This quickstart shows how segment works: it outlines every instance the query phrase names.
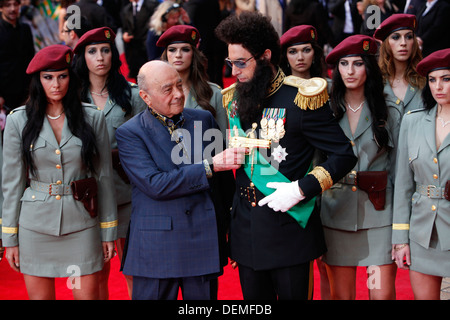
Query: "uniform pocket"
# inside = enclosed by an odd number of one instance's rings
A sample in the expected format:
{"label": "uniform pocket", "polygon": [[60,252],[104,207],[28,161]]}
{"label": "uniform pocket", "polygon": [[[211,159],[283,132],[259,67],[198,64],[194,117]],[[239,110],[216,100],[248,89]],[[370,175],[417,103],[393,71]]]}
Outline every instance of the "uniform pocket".
{"label": "uniform pocket", "polygon": [[19,199],[23,202],[44,202],[50,196],[47,194],[42,192],[38,192],[29,188],[27,189],[26,189],[21,199]]}
{"label": "uniform pocket", "polygon": [[46,140],[40,137],[38,137],[34,143],[30,146],[30,151],[34,152],[42,148],[45,148],[46,144]]}

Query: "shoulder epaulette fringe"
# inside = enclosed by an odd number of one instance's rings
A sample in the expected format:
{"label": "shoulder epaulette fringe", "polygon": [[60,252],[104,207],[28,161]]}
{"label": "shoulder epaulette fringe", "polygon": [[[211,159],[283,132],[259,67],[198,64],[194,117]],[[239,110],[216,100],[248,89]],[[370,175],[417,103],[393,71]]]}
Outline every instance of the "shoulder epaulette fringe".
{"label": "shoulder epaulette fringe", "polygon": [[222,98],[223,102],[223,106],[226,110],[228,108],[228,104],[230,103],[233,98],[235,90],[236,84],[237,83],[233,83],[233,84],[226,88],[221,91],[223,97]]}
{"label": "shoulder epaulette fringe", "polygon": [[327,82],[325,79],[317,77],[309,79],[304,79],[294,76],[287,76],[284,80],[284,84],[286,84],[298,88],[298,92],[295,98],[294,103],[303,110],[309,109],[313,110],[317,109],[321,107],[327,102],[329,98],[327,88]]}

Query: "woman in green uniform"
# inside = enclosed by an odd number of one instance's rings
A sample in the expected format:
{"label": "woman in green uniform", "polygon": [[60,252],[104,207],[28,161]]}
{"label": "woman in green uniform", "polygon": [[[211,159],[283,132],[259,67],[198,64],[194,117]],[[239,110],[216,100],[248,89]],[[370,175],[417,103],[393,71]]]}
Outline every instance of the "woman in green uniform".
{"label": "woman in green uniform", "polygon": [[280,44],[282,48],[282,53],[280,65],[286,75],[291,75],[299,77],[303,79],[309,79],[313,77],[326,77],[326,72],[323,50],[317,42],[317,37],[318,37],[316,29],[310,25],[299,25],[290,29],[283,34],[280,39]]}
{"label": "woman in green uniform", "polygon": [[425,78],[416,72],[416,65],[421,61],[422,57],[421,51],[416,37],[415,32],[417,25],[416,16],[408,14],[394,14],[382,22],[379,27],[375,30],[374,38],[382,42],[380,48],[379,65],[383,75],[385,85],[384,92],[389,103],[395,104],[403,114],[410,110],[419,109],[423,107],[421,96],[422,89],[425,85]]}
{"label": "woman in green uniform", "polygon": [[[112,257],[117,233],[117,213],[114,201],[110,148],[104,115],[92,106],[82,104],[79,94],[79,86],[70,66],[73,53],[69,47],[62,45],[52,45],[38,52],[28,66],[27,73],[31,75],[30,95],[26,105],[15,109],[8,117],[4,133],[3,174],[3,190],[5,201],[2,220],[2,240],[7,249],[6,256],[12,268],[23,273],[29,299],[55,299],[54,277],[67,277],[75,299],[98,299],[99,289],[99,272]],[[85,201],[75,200],[84,197]],[[94,182],[87,178],[94,178]]]}
{"label": "woman in green uniform", "polygon": [[410,270],[409,275],[415,299],[428,299],[439,300],[442,278],[450,276],[450,135],[450,49],[443,49],[430,54],[419,63],[417,69],[420,74],[427,78],[427,84],[423,91],[425,109],[414,111],[404,116],[401,126],[399,138],[399,147],[397,161],[397,176],[395,182],[393,228],[393,234],[392,239],[394,246],[392,254],[399,268]]}
{"label": "woman in green uniform", "polygon": [[333,73],[333,84],[331,94],[331,107],[342,129],[351,142],[355,154],[359,160],[351,172],[322,194],[321,214],[328,251],[323,255],[323,261],[327,264],[332,299],[354,299],[356,294],[356,271],[358,266],[367,267],[369,274],[369,299],[395,299],[395,281],[396,267],[391,258],[391,235],[392,213],[393,181],[395,165],[395,153],[401,113],[394,107],[388,106],[384,100],[382,76],[375,57],[377,50],[377,43],[371,36],[355,35],[347,38],[334,48],[325,61],[336,66]]}
{"label": "woman in green uniform", "polygon": [[[115,134],[116,129],[139,112],[145,110],[147,106],[140,97],[137,85],[128,82],[120,72],[121,63],[118,51],[115,45],[115,34],[109,27],[103,27],[90,30],[81,37],[74,49],[76,55],[74,64],[75,70],[81,80],[82,89],[81,94],[82,100],[95,105],[101,110],[105,117],[109,136],[109,140],[112,151],[114,184],[115,188],[115,200],[117,207],[119,225],[118,226],[118,239],[116,245],[119,256],[121,260],[131,214],[131,186],[119,162]],[[106,263],[102,280],[102,293],[101,298],[108,299],[108,287],[109,265]],[[132,278],[125,275],[129,292],[131,294]]]}
{"label": "woman in green uniform", "polygon": [[170,63],[178,72],[183,81],[183,89],[185,97],[185,108],[204,109],[212,113],[222,133],[224,138],[226,138],[226,130],[228,127],[228,122],[226,112],[223,107],[221,89],[218,85],[207,81],[208,77],[206,71],[207,61],[205,56],[197,47],[200,39],[200,35],[197,29],[188,25],[178,25],[170,28],[158,39],[157,46],[165,48],[163,53],[161,59]]}

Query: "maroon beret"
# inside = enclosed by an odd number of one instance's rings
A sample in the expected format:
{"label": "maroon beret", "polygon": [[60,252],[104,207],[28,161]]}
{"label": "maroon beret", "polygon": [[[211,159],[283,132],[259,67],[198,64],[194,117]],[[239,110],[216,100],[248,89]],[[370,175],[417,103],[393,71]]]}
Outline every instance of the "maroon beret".
{"label": "maroon beret", "polygon": [[293,27],[287,31],[281,36],[280,41],[281,46],[291,46],[310,42],[317,41],[317,31],[313,26],[309,25],[300,25]]}
{"label": "maroon beret", "polygon": [[55,71],[69,68],[71,64],[73,56],[73,52],[71,48],[65,45],[56,44],[44,48],[37,52],[29,64],[26,71],[27,74],[32,74],[40,71],[51,70]]}
{"label": "maroon beret", "polygon": [[116,36],[114,32],[108,27],[103,27],[90,30],[81,36],[76,45],[74,49],[74,54],[80,54],[83,47],[90,44],[103,43],[107,42],[112,44],[114,41]]}
{"label": "maroon beret", "polygon": [[330,52],[326,58],[326,64],[335,64],[343,57],[348,56],[371,55],[377,54],[378,46],[376,40],[369,36],[358,34],[346,38],[341,42]]}
{"label": "maroon beret", "polygon": [[450,69],[450,48],[439,50],[432,53],[419,62],[416,68],[417,72],[421,75],[425,77],[432,71],[439,69]]}
{"label": "maroon beret", "polygon": [[159,47],[166,47],[170,44],[175,43],[188,43],[196,47],[200,39],[200,35],[198,30],[194,27],[189,25],[175,25],[166,30],[159,38],[156,44]]}
{"label": "maroon beret", "polygon": [[392,33],[398,30],[409,29],[415,32],[417,27],[417,23],[415,15],[409,14],[393,14],[382,22],[376,29],[373,36],[376,39],[383,41]]}

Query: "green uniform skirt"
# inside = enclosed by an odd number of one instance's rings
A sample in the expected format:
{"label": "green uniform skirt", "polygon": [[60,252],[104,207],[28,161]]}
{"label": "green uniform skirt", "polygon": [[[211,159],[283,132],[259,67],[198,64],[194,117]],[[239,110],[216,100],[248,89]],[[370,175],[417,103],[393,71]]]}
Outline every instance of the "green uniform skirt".
{"label": "green uniform skirt", "polygon": [[55,236],[44,234],[19,227],[19,247],[20,271],[24,274],[42,277],[72,277],[85,275],[94,273],[103,269],[103,252],[100,235],[100,231],[98,226],[61,236]]}
{"label": "green uniform skirt", "polygon": [[442,251],[440,248],[440,244],[438,235],[435,228],[434,229],[431,237],[429,249],[425,248],[418,244],[413,241],[410,241],[410,245],[411,263],[410,269],[424,274],[437,276],[444,277],[450,277],[450,251]]}
{"label": "green uniform skirt", "polygon": [[391,256],[392,246],[391,242],[392,226],[387,226],[378,228],[364,229],[353,232],[334,229],[324,227],[324,233],[327,247],[327,251],[323,256],[323,261],[329,265],[342,266],[361,266],[384,265],[393,263]]}

